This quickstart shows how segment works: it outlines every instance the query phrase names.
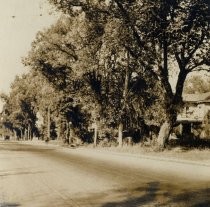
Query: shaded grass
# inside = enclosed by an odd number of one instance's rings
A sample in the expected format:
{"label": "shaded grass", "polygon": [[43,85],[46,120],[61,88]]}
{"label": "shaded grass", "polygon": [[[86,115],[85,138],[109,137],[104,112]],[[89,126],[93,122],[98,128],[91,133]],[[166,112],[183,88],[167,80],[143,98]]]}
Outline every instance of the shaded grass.
{"label": "shaded grass", "polygon": [[179,159],[182,160],[182,159],[192,161],[197,161],[206,162],[210,164],[210,149],[208,148],[188,148],[185,146],[168,147],[162,151],[155,151],[153,147],[145,146],[143,146],[139,144],[132,146],[123,146],[122,148],[118,147],[97,147],[96,149],[104,151],[107,151],[119,153],[128,154],[140,156],[142,155],[147,156],[153,156],[163,158]]}

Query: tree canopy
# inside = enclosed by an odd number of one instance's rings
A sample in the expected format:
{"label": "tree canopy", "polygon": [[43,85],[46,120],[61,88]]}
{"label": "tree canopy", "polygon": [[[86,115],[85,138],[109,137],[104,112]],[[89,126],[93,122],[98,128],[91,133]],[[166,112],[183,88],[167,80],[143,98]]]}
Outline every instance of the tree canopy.
{"label": "tree canopy", "polygon": [[[23,63],[31,68],[31,74],[37,74],[47,86],[39,91],[32,88],[30,93],[28,88],[27,93],[32,95],[23,95],[24,107],[29,108],[33,111],[39,111],[47,121],[47,113],[52,112],[56,120],[65,120],[65,129],[72,127],[81,129],[86,128],[93,122],[100,127],[105,125],[111,128],[119,128],[118,141],[121,145],[123,131],[130,129],[138,129],[153,125],[160,127],[159,135],[157,139],[159,146],[163,147],[168,139],[170,133],[176,123],[177,115],[182,106],[182,95],[187,76],[194,71],[209,70],[210,62],[210,32],[209,27],[210,19],[209,15],[210,7],[209,1],[205,0],[159,0],[155,2],[150,0],[76,0],[48,0],[59,10],[63,11],[64,15],[51,27],[38,33],[27,56],[23,59]],[[175,88],[170,83],[170,74],[177,74]],[[32,81],[33,77],[29,74],[26,80]],[[23,91],[19,85],[17,91]],[[20,82],[25,82],[23,76]],[[11,93],[15,93],[14,86]],[[37,84],[42,84],[37,80]]]}

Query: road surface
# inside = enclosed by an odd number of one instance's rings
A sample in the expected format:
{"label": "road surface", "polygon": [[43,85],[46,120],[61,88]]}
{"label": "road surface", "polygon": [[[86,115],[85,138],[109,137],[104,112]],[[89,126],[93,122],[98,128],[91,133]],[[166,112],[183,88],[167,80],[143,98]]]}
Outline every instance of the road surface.
{"label": "road surface", "polygon": [[74,207],[119,207],[158,206],[184,206],[203,207],[210,206],[210,166],[175,162],[128,156],[121,155],[108,152],[100,152],[96,150],[78,149],[67,149],[56,146],[50,146],[26,145],[15,142],[7,141],[0,141],[0,207],[14,207],[18,206],[35,207],[63,207],[67,206]]}

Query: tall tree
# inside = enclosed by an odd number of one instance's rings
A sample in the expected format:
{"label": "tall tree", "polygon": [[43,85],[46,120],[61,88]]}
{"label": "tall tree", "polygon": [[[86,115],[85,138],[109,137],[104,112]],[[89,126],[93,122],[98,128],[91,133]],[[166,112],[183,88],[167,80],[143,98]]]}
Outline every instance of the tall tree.
{"label": "tall tree", "polygon": [[27,75],[24,74],[21,78],[17,76],[11,86],[11,91],[7,98],[5,102],[4,109],[3,108],[4,119],[3,121],[5,126],[10,128],[10,130],[16,132],[16,134],[23,138],[31,139],[33,135],[37,130],[36,123],[36,115],[35,102],[35,98],[33,90],[30,91],[31,87],[28,86],[30,86],[30,82]]}
{"label": "tall tree", "polygon": [[[31,51],[29,53],[28,57],[23,60],[24,64],[31,67],[35,71],[37,71],[43,75],[59,94],[59,102],[60,116],[63,116],[67,123],[71,122],[73,127],[81,127],[82,120],[85,116],[86,112],[81,108],[80,103],[81,101],[85,101],[81,94],[83,90],[87,91],[86,86],[84,86],[84,79],[88,79],[91,83],[97,83],[99,76],[88,67],[95,64],[94,55],[90,55],[95,52],[95,47],[90,47],[90,42],[93,37],[90,35],[86,37],[87,33],[91,32],[92,25],[85,27],[84,22],[80,22],[81,16],[76,19],[74,18],[62,18],[54,25],[47,30],[43,32],[38,33],[35,41],[33,42]],[[94,92],[98,92],[98,85],[95,84]],[[78,54],[81,60],[78,62]],[[84,76],[83,70],[87,72]],[[90,50],[86,50],[89,45]],[[83,59],[86,57],[90,57],[91,58]],[[78,116],[74,116],[76,112]],[[82,114],[84,115],[82,119]]]}
{"label": "tall tree", "polygon": [[[141,110],[136,110],[137,107],[132,106],[133,100],[137,99],[142,102],[147,96],[151,98],[152,90],[148,93],[142,93],[148,84],[142,79],[149,79],[149,74],[142,76],[143,68],[130,53],[131,51],[127,49],[128,43],[132,39],[126,26],[118,18],[108,20],[99,18],[98,21],[89,22],[82,13],[75,17],[67,18],[61,18],[57,23],[47,30],[43,32],[39,32],[36,39],[32,44],[32,48],[28,56],[24,61],[25,64],[42,73],[52,84],[56,89],[61,91],[67,97],[66,100],[73,99],[73,103],[79,100],[83,107],[92,112],[92,121],[96,122],[105,121],[108,126],[112,121],[112,126],[119,127],[119,143],[122,143],[122,137],[123,125],[129,125],[128,122],[133,123],[137,123],[142,120],[143,112],[146,107],[141,104]],[[69,54],[74,54],[74,59],[67,57],[65,48],[70,48]],[[63,72],[64,76],[57,76],[61,69]],[[73,121],[73,125],[77,122]],[[135,45],[132,47],[135,49]]]}
{"label": "tall tree", "polygon": [[[129,44],[124,45],[136,61],[143,65],[146,70],[149,70],[151,75],[161,82],[164,94],[165,112],[166,118],[161,127],[158,139],[159,146],[163,147],[169,136],[171,130],[176,121],[177,114],[182,104],[182,95],[184,83],[189,73],[197,70],[208,70],[209,62],[209,50],[210,46],[209,31],[209,2],[204,0],[181,0],[173,1],[159,0],[155,2],[151,1],[125,0],[121,1],[117,0],[85,1],[61,0],[48,0],[69,15],[75,15],[76,12],[83,12],[91,22],[96,17],[112,19],[119,19],[128,29],[131,37]],[[169,71],[174,69],[169,67],[169,59],[176,60],[179,69],[177,82],[174,93],[169,81]]]}

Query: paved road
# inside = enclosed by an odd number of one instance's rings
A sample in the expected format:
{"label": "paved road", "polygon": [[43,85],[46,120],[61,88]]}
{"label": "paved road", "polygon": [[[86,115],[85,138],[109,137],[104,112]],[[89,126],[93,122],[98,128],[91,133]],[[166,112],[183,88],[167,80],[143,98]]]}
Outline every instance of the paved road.
{"label": "paved road", "polygon": [[69,206],[75,207],[79,206],[86,207],[119,207],[156,206],[184,206],[203,207],[210,206],[210,180],[208,174],[210,167],[206,166],[192,165],[188,165],[185,163],[170,163],[163,161],[151,160],[142,158],[128,157],[107,153],[100,153],[96,151],[86,150],[65,149],[55,146],[44,146],[24,145],[14,142],[0,142],[0,207],[13,207],[17,206],[36,207],[61,207]]}

